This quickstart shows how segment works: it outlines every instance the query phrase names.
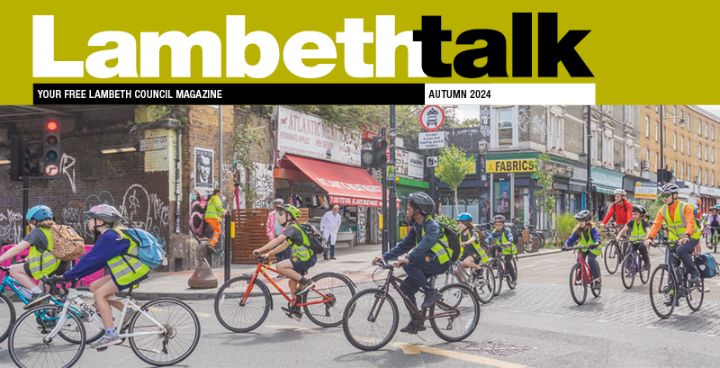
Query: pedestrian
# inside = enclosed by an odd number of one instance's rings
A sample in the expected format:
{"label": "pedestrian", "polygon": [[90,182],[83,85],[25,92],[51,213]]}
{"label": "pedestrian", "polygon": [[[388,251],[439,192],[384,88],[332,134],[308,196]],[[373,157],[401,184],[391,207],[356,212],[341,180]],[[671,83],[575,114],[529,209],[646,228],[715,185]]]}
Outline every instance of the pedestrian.
{"label": "pedestrian", "polygon": [[221,228],[221,221],[226,212],[226,211],[223,207],[222,201],[219,195],[221,190],[215,189],[208,201],[204,217],[205,221],[213,230],[213,235],[208,245],[213,251],[217,252],[217,245],[222,231]]}
{"label": "pedestrian", "polygon": [[[269,241],[271,241],[283,233],[283,226],[279,224],[278,217],[278,212],[284,203],[284,199],[278,198],[272,202],[267,218],[266,223],[266,235]],[[289,248],[284,251],[276,254],[276,258],[277,262],[284,260],[289,258],[291,250]]]}
{"label": "pedestrian", "polygon": [[324,256],[325,260],[331,259],[335,261],[335,249],[338,231],[341,225],[342,219],[339,213],[340,207],[336,203],[329,212],[328,210],[322,217],[320,225],[320,230],[323,236],[327,241],[329,245],[329,249]]}

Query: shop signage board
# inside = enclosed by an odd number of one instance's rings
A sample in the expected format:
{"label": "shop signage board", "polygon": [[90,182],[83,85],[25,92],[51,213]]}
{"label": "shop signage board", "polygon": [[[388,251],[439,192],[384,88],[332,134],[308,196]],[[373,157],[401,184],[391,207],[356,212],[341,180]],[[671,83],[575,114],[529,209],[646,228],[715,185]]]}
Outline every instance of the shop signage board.
{"label": "shop signage board", "polygon": [[720,189],[701,186],[699,191],[701,195],[705,196],[709,196],[717,198],[720,198]]}
{"label": "shop signage board", "polygon": [[639,181],[635,183],[634,194],[635,199],[648,199],[655,200],[657,196],[657,183],[651,182],[639,182]]}
{"label": "shop signage board", "polygon": [[537,159],[532,158],[530,159],[518,159],[496,160],[486,160],[486,173],[520,173],[535,172],[537,167]]}
{"label": "shop signage board", "polygon": [[443,130],[438,132],[420,132],[418,141],[420,149],[437,149],[442,148],[446,146],[446,134]]}
{"label": "shop signage board", "polygon": [[288,153],[328,161],[336,162],[354,166],[360,166],[361,152],[361,134],[356,131],[339,129],[323,122],[319,117],[303,113],[284,107],[278,107],[278,128],[277,149],[281,154]]}
{"label": "shop signage board", "polygon": [[623,179],[624,175],[611,170],[597,167],[592,167],[591,177],[594,185],[601,185],[605,186],[609,188],[615,188],[615,189],[623,187]]}
{"label": "shop signage board", "polygon": [[422,179],[424,175],[423,156],[417,153],[401,149],[396,149],[396,171],[399,176],[402,176]]}

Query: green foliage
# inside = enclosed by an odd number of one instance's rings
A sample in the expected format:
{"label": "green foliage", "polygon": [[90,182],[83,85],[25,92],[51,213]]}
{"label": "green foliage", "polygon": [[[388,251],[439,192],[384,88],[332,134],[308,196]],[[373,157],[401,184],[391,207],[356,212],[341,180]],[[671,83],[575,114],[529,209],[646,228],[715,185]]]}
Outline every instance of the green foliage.
{"label": "green foliage", "polygon": [[546,152],[538,157],[538,164],[534,174],[537,180],[540,185],[540,189],[536,190],[535,193],[539,209],[549,217],[551,216],[554,211],[556,204],[555,194],[552,186],[553,184],[553,175],[547,170],[545,168],[550,159]]}
{"label": "green foliage", "polygon": [[649,216],[651,222],[654,219],[657,213],[663,205],[662,201],[659,199],[655,199],[657,200],[639,200],[639,203],[643,206],[644,206],[647,212],[647,216]]}
{"label": "green foliage", "polygon": [[441,150],[438,160],[438,165],[435,171],[436,176],[443,182],[449,186],[451,190],[456,191],[460,184],[471,171],[473,163],[473,159],[466,156],[465,152],[461,149],[455,146],[450,146]]}
{"label": "green foliage", "polygon": [[188,123],[190,106],[188,105],[150,105],[146,107],[151,121],[156,121],[164,119],[174,119],[179,121],[182,127]]}
{"label": "green foliage", "polygon": [[442,215],[437,215],[432,218],[456,231],[458,231],[458,223],[453,217]]}
{"label": "green foliage", "polygon": [[240,185],[241,179],[239,176],[239,167],[243,167],[245,176],[243,191],[245,193],[246,201],[248,205],[254,202],[256,197],[256,193],[254,185],[252,185],[250,178],[254,177],[255,166],[250,157],[250,151],[251,147],[260,143],[262,135],[263,126],[254,126],[249,122],[239,123],[234,133],[234,155],[232,165],[234,179],[236,185]]}
{"label": "green foliage", "polygon": [[558,241],[563,242],[568,238],[577,224],[573,214],[565,213],[558,215],[557,220]]}

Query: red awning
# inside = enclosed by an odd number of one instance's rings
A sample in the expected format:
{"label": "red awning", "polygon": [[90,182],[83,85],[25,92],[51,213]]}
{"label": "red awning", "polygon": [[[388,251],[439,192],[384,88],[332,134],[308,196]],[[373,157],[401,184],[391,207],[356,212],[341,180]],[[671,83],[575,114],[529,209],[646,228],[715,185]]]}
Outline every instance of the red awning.
{"label": "red awning", "polygon": [[296,156],[288,154],[284,157],[288,160],[313,181],[328,193],[330,203],[349,206],[381,207],[382,187],[366,170],[361,168]]}

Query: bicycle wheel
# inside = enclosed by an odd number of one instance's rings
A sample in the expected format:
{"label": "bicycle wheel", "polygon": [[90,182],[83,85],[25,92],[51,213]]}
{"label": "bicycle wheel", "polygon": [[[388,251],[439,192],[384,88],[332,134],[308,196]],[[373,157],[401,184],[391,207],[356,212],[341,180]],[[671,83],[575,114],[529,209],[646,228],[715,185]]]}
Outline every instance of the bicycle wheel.
{"label": "bicycle wheel", "polygon": [[48,336],[59,321],[62,308],[54,305],[43,305],[34,308],[22,314],[12,328],[9,335],[8,348],[11,358],[18,367],[30,367],[34,368],[47,367],[71,367],[79,360],[83,353],[85,346],[85,332],[82,321],[76,316],[70,313],[65,315],[65,325],[71,323],[77,326],[78,336],[78,343],[72,343],[63,338],[52,337]]}
{"label": "bicycle wheel", "polygon": [[14,307],[12,303],[9,298],[5,295],[0,293],[0,343],[4,341],[8,336],[10,329],[14,323],[16,316]]}
{"label": "bicycle wheel", "polygon": [[633,254],[628,254],[624,259],[622,263],[621,272],[621,277],[623,285],[626,289],[631,289],[633,285],[635,277],[635,264]]}
{"label": "bicycle wheel", "polygon": [[704,298],[704,279],[700,277],[700,284],[695,286],[690,286],[689,282],[686,277],[685,282],[686,294],[686,300],[688,305],[691,310],[695,311],[699,311],[702,305]]}
{"label": "bicycle wheel", "polygon": [[617,271],[620,261],[619,256],[620,252],[618,244],[614,239],[607,244],[604,254],[604,260],[605,266],[609,274],[613,274]]}
{"label": "bicycle wheel", "polygon": [[529,251],[530,253],[534,253],[538,251],[542,246],[543,245],[541,239],[536,235],[531,233],[530,238],[530,242],[531,246]]}
{"label": "bicycle wheel", "polygon": [[641,270],[637,273],[639,273],[639,277],[643,285],[647,283],[650,278],[651,265],[648,261],[648,263],[646,267],[645,262],[640,256],[639,259],[639,268]]}
{"label": "bicycle wheel", "polygon": [[513,268],[515,272],[515,280],[512,280],[512,277],[508,273],[507,278],[506,282],[507,282],[509,288],[514,290],[517,286],[517,281],[519,272],[518,268],[518,264],[516,258],[512,258]]}
{"label": "bicycle wheel", "polygon": [[575,264],[571,269],[569,280],[571,295],[576,304],[580,305],[584,304],[587,297],[587,290],[588,286],[583,282],[581,270],[579,264]]}
{"label": "bicycle wheel", "polygon": [[493,299],[494,295],[495,277],[491,269],[485,265],[481,265],[480,273],[473,273],[471,281],[475,294],[480,302],[484,304],[488,303]]}
{"label": "bicycle wheel", "polygon": [[438,289],[450,284],[455,283],[462,283],[455,272],[457,269],[463,267],[455,264],[451,264],[445,272],[436,276],[435,275],[435,279],[434,288]]}
{"label": "bicycle wheel", "polygon": [[[250,332],[260,326],[268,316],[272,301],[270,292],[265,284],[256,279],[251,289],[249,289],[251,277],[244,275],[229,280],[222,285],[215,297],[214,308],[216,317],[222,326],[233,332],[240,333]],[[243,297],[247,292],[247,297],[245,302],[242,301]]]}
{"label": "bicycle wheel", "polygon": [[464,340],[474,332],[478,324],[480,316],[480,306],[477,298],[471,289],[465,285],[461,284],[452,284],[446,286],[439,290],[443,298],[429,309],[429,317],[431,326],[437,336],[448,342],[455,342]]}
{"label": "bicycle wheel", "polygon": [[669,271],[668,267],[661,263],[653,272],[650,280],[649,291],[650,299],[653,310],[661,319],[667,319],[673,313],[677,300],[677,293],[676,293],[674,277]]}
{"label": "bicycle wheel", "polygon": [[494,295],[497,296],[499,295],[502,289],[502,284],[504,276],[504,267],[502,262],[496,259],[492,260],[492,267],[493,275],[495,282]]}
{"label": "bicycle wheel", "polygon": [[379,289],[366,289],[354,295],[345,308],[343,322],[343,331],[346,338],[352,345],[361,350],[370,351],[379,349],[389,343],[397,331],[399,320],[399,311],[396,303],[390,295],[386,295]]}
{"label": "bicycle wheel", "polygon": [[341,324],[345,307],[355,293],[354,287],[351,281],[341,274],[329,272],[316,275],[311,279],[315,282],[315,286],[307,293],[302,296],[301,303],[317,303],[303,306],[304,311],[307,317],[314,323],[322,327],[335,327]]}
{"label": "bicycle wheel", "polygon": [[130,346],[136,356],[146,363],[157,366],[167,366],[176,364],[187,358],[195,349],[200,339],[201,327],[197,316],[191,307],[178,299],[166,297],[162,297],[150,301],[141,307],[141,312],[135,314],[129,324],[128,330],[130,334],[140,334],[140,336],[132,336],[128,338]]}

